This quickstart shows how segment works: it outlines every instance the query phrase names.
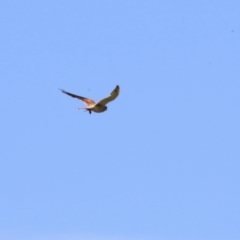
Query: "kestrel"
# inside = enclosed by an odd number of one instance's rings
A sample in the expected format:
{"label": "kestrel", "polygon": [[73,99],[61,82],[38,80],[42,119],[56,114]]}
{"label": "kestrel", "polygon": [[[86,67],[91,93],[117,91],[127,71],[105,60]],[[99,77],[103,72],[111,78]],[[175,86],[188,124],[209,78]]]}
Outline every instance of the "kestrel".
{"label": "kestrel", "polygon": [[84,108],[77,108],[77,110],[81,109],[85,109],[90,112],[89,113],[90,115],[92,111],[98,113],[99,113],[103,112],[107,110],[107,108],[106,104],[110,103],[109,102],[114,100],[119,95],[120,89],[118,85],[117,85],[115,89],[113,90],[109,96],[101,100],[96,103],[92,100],[91,99],[76,95],[68,92],[62,89],[60,89],[62,92],[74,98],[76,98],[84,102],[87,106]]}

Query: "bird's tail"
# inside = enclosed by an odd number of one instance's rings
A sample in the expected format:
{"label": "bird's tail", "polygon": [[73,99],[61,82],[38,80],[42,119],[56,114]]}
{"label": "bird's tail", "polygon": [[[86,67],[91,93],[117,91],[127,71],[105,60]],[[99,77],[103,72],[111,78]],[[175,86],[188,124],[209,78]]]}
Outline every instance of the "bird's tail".
{"label": "bird's tail", "polygon": [[90,110],[87,108],[76,108],[76,110],[83,110],[88,111],[91,115],[91,110]]}
{"label": "bird's tail", "polygon": [[85,108],[77,108],[74,110],[83,110],[87,111],[87,109]]}

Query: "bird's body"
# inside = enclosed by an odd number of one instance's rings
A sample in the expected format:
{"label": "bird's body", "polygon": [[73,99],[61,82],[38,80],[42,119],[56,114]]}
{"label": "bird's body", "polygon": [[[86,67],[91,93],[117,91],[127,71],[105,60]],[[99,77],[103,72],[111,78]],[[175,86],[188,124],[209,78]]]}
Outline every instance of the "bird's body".
{"label": "bird's body", "polygon": [[78,110],[81,109],[86,109],[91,114],[92,111],[98,113],[99,113],[103,112],[107,110],[107,108],[106,104],[113,100],[119,95],[120,89],[118,85],[117,85],[115,89],[111,92],[110,96],[107,97],[103,99],[96,103],[91,99],[83,97],[73,94],[61,89],[60,90],[64,93],[74,98],[76,98],[84,102],[87,106],[84,108],[78,108]]}

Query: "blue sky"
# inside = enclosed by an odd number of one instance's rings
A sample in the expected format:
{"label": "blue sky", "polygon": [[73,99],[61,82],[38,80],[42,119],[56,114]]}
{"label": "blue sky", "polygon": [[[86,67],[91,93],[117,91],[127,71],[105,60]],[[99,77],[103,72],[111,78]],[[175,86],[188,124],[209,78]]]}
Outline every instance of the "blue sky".
{"label": "blue sky", "polygon": [[[240,240],[239,218],[240,214],[240,148],[240,67],[240,2],[228,0],[176,1],[171,0],[153,1],[86,1],[62,0],[22,1],[11,0],[0,3],[0,52],[1,93],[0,156],[0,237],[4,240],[73,240],[77,239],[96,240],[144,240],[148,239],[167,240]],[[98,100],[108,95],[118,83],[122,91],[115,101],[110,103],[106,112],[92,115],[74,109],[85,105],[81,102],[62,94],[57,88],[62,88],[73,93]]]}

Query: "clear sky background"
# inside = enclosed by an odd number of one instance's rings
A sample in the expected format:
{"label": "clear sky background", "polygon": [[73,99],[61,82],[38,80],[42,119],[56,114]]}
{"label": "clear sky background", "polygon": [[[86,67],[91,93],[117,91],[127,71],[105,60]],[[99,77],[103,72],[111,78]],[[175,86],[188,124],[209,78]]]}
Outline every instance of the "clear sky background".
{"label": "clear sky background", "polygon": [[[7,0],[0,3],[0,120],[0,240],[141,240],[240,240],[240,44],[240,2],[231,0],[196,1],[184,0],[133,0],[111,1],[50,0],[32,1]],[[101,114],[75,111],[75,108],[85,106],[82,102],[61,93],[57,88],[62,88],[73,93],[98,100],[108,95],[117,84],[122,88],[119,97],[108,105],[108,110]]]}

